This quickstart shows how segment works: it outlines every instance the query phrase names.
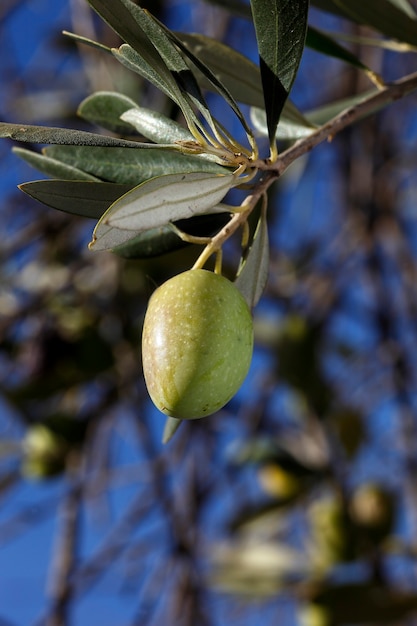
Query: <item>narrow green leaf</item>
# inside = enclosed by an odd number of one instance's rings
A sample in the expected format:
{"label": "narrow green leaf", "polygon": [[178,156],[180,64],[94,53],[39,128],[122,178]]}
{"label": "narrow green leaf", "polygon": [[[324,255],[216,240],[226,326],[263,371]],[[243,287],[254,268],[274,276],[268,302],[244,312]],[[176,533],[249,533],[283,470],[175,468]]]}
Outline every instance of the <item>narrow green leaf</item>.
{"label": "narrow green leaf", "polygon": [[60,161],[38,153],[33,151],[15,147],[12,151],[16,154],[30,165],[39,171],[51,177],[69,180],[83,180],[98,181],[99,179],[88,173],[70,165],[65,164]]}
{"label": "narrow green leaf", "polygon": [[64,30],[62,34],[75,41],[94,48],[104,52],[111,53],[111,48],[101,43],[95,41],[83,36]]}
{"label": "narrow green leaf", "polygon": [[305,43],[309,3],[309,0],[251,0],[251,4],[260,58],[260,67],[271,150],[275,155],[275,133],[284,104],[289,94],[298,70]]}
{"label": "narrow green leaf", "polygon": [[123,45],[117,50],[112,51],[116,58],[127,67],[143,76],[154,84],[176,102],[183,112],[189,126],[198,126],[198,121],[187,99],[183,94],[183,84],[180,88],[180,75],[174,75],[173,70],[178,73],[178,57],[176,60],[177,64],[169,67],[159,51],[149,37],[152,36],[156,42],[152,28],[149,24],[151,20],[146,20],[146,33],[142,26],[147,18],[144,11],[130,0],[114,0],[110,3],[105,0],[87,0],[93,9],[111,26],[128,45]]}
{"label": "narrow green leaf", "polygon": [[391,38],[382,38],[377,34],[374,36],[363,36],[340,31],[336,33],[327,33],[334,39],[356,44],[363,46],[367,46],[379,48],[386,50],[389,50],[401,53],[413,52],[417,52],[417,45],[414,46]]}
{"label": "narrow green leaf", "polygon": [[[172,73],[183,95],[188,102],[194,104],[212,129],[216,134],[216,125],[213,119],[197,82],[191,70],[184,57],[180,47],[176,45],[175,36],[147,11],[138,7],[135,16],[135,17],[159,53],[169,69]],[[183,111],[187,119],[187,111]],[[233,107],[233,102],[228,103]]]}
{"label": "narrow green leaf", "polygon": [[145,182],[126,194],[115,203],[103,218],[103,222],[117,228],[140,231],[155,227],[172,221],[189,217],[203,212],[216,206],[222,199],[234,184],[235,179],[232,174],[224,175],[215,175],[202,172],[190,172],[192,173],[166,175],[155,178]]}
{"label": "narrow green leaf", "polygon": [[[178,37],[186,47],[206,65],[221,83],[225,85],[235,100],[247,104],[260,107],[264,105],[260,73],[258,66],[246,57],[229,46],[207,36],[198,34],[177,33]],[[213,86],[204,74],[199,72],[197,76],[204,88],[213,90]]]}
{"label": "narrow green leaf", "polygon": [[[337,0],[311,0],[311,3],[320,9],[349,19],[350,18],[349,14],[340,6],[337,6]],[[411,18],[414,19],[417,17],[416,12],[413,7],[408,0],[386,0],[388,2],[404,12]]]}
{"label": "narrow green leaf", "polygon": [[92,94],[82,101],[78,107],[77,114],[84,119],[92,123],[118,134],[127,134],[131,133],[132,129],[131,125],[121,120],[121,117],[124,112],[137,106],[137,104],[130,98],[119,93],[102,91]]}
{"label": "narrow green leaf", "polygon": [[122,148],[107,148],[83,146],[53,146],[45,149],[45,153],[51,157],[106,181],[130,185],[132,188],[149,179],[166,174],[185,173],[192,171],[210,172],[214,174],[228,173],[228,170],[215,163],[193,155],[189,155],[156,147],[146,150],[126,150]]}
{"label": "narrow green leaf", "polygon": [[119,147],[130,148],[149,148],[149,144],[135,142],[78,130],[39,126],[20,124],[16,124],[0,122],[0,138],[9,138],[18,141],[42,144],[79,145],[88,146]]}
{"label": "narrow green leaf", "polygon": [[175,81],[166,65],[144,31],[140,24],[138,19],[141,9],[135,4],[129,0],[113,0],[110,2],[107,0],[88,0],[88,3],[115,32],[140,55],[145,62],[161,79],[168,89],[170,88],[176,91],[177,87]]}
{"label": "narrow green leaf", "polygon": [[19,186],[20,189],[35,199],[50,207],[75,215],[97,219],[101,217],[111,204],[130,189],[130,186],[99,182],[93,182],[58,180],[42,180],[25,183]]}
{"label": "narrow green leaf", "polygon": [[384,35],[409,44],[413,46],[417,46],[417,19],[414,11],[409,3],[402,0],[368,0],[365,2],[362,0],[315,0],[314,3],[320,8],[337,13],[345,17],[361,24],[365,24],[380,32]]}
{"label": "narrow green leaf", "polygon": [[413,19],[417,19],[417,15],[415,10],[408,0],[390,0],[392,4],[396,5],[399,8],[404,11],[407,15]]}
{"label": "narrow green leaf", "polygon": [[417,45],[417,19],[411,19],[409,15],[389,0],[368,0],[366,3],[359,0],[335,0],[342,8],[350,18],[360,23],[366,24],[370,26],[385,35],[413,45]]}
{"label": "narrow green leaf", "polygon": [[[276,139],[285,141],[298,139],[306,137],[316,130],[317,126],[310,121],[296,109],[293,111],[287,107],[286,114],[282,113],[276,133]],[[253,125],[257,132],[262,136],[268,137],[268,129],[267,125],[266,114],[264,110],[253,106],[250,111],[250,118]],[[287,100],[287,105],[290,103]]]}
{"label": "narrow green leaf", "polygon": [[113,56],[126,68],[138,74],[153,84],[166,95],[179,105],[179,99],[176,86],[174,86],[157,72],[153,68],[150,64],[146,62],[142,56],[131,46],[125,43],[118,48],[111,49]]}
{"label": "narrow green leaf", "polygon": [[119,245],[113,248],[112,252],[123,258],[130,259],[139,259],[148,258],[161,255],[183,247],[187,245],[176,233],[174,229],[169,225],[157,228],[148,230],[138,234],[126,242]]}
{"label": "narrow green leaf", "polygon": [[158,143],[174,143],[178,141],[195,141],[193,135],[181,125],[162,114],[156,111],[142,107],[135,107],[127,110],[121,114],[121,120],[134,127],[137,132],[141,134],[149,140]]}
{"label": "narrow green leaf", "polygon": [[188,101],[183,95],[174,80],[174,85],[164,80],[158,72],[156,72],[129,44],[123,44],[120,48],[111,50],[116,59],[127,68],[140,75],[153,84],[175,102],[181,109],[189,127],[199,127],[199,122],[191,106]]}
{"label": "narrow green leaf", "polygon": [[234,284],[242,294],[250,308],[255,307],[261,297],[267,283],[269,267],[269,249],[267,223],[265,211],[262,211],[254,234],[252,243],[240,269]]}
{"label": "narrow green leaf", "polygon": [[[306,112],[306,115],[311,122],[316,124],[319,126],[324,124],[337,115],[346,109],[349,108],[375,94],[379,92],[375,88],[374,90],[370,90],[363,93],[335,101],[328,104]],[[366,116],[370,115],[377,111],[378,107],[367,112]]]}
{"label": "narrow green leaf", "polygon": [[[199,56],[202,60],[227,88],[237,101],[262,109],[264,105],[263,94],[259,67],[243,55],[226,45],[212,38],[202,35],[188,34],[182,33],[178,35],[182,41],[194,54]],[[286,125],[290,127],[304,127],[304,132],[297,136],[304,136],[312,131],[312,126],[290,100],[286,100],[279,122],[283,129]],[[208,89],[212,89],[210,82],[200,73],[199,77],[203,86]],[[285,131],[283,136],[288,136]]]}
{"label": "narrow green leaf", "polygon": [[[187,57],[195,69],[201,73],[207,80],[210,84],[212,88],[216,92],[224,99],[231,108],[239,120],[248,136],[251,136],[251,132],[242,113],[239,108],[235,99],[227,87],[219,78],[216,74],[212,72],[211,68],[204,63],[199,55],[195,55],[183,42],[182,39],[172,32],[166,29],[167,35],[172,41]],[[161,23],[162,28],[166,28],[162,25]]]}
{"label": "narrow green leaf", "polygon": [[[289,121],[285,120],[282,115],[276,134],[277,139],[288,140],[300,139],[309,135],[320,126],[325,124],[331,119],[339,114],[346,109],[355,105],[375,94],[379,92],[376,88],[353,96],[332,102],[329,104],[307,111],[303,119],[307,121],[307,125],[298,123],[296,117]],[[268,132],[266,124],[266,118],[265,113],[262,109],[251,108],[251,119],[254,126],[261,135],[267,136]],[[381,107],[376,107],[372,110],[368,111],[363,117],[365,117],[374,113],[385,105],[381,105]]]}
{"label": "narrow green leaf", "polygon": [[348,50],[339,44],[330,36],[317,29],[310,26],[307,32],[306,45],[319,52],[338,59],[364,71],[369,75],[375,76],[375,74],[353,54]]}
{"label": "narrow green leaf", "polygon": [[112,205],[97,224],[93,234],[93,242],[89,245],[97,250],[113,248],[131,239],[140,232],[165,225],[171,222],[207,212],[224,212],[224,207],[217,205],[233,185],[236,178],[231,174],[222,176],[199,172],[192,172],[183,174],[166,175],[146,181],[127,193]]}

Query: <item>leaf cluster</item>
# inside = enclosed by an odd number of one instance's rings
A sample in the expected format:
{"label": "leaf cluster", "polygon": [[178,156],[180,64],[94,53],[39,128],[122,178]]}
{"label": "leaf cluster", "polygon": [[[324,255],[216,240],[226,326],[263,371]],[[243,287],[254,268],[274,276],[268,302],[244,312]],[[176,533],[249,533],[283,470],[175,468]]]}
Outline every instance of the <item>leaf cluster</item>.
{"label": "leaf cluster", "polygon": [[[112,133],[108,135],[75,130],[1,123],[0,135],[21,142],[46,144],[41,153],[15,148],[15,153],[51,179],[22,184],[22,190],[50,207],[98,220],[91,245],[93,249],[110,249],[122,256],[137,258],[160,254],[190,243],[207,244],[242,207],[236,209],[221,202],[230,189],[247,185],[247,179],[257,178],[258,151],[253,130],[269,139],[271,165],[277,158],[277,141],[291,142],[305,139],[353,102],[336,102],[321,111],[300,112],[289,98],[300,65],[305,45],[364,71],[377,88],[365,95],[371,97],[384,81],[338,40],[338,35],[326,33],[309,24],[309,0],[252,0],[249,6],[238,0],[217,2],[236,15],[253,21],[259,53],[258,65],[223,43],[204,35],[172,32],[147,11],[130,0],[88,0],[89,4],[124,42],[117,48],[110,48],[79,35],[65,33],[72,39],[113,56],[124,66],[162,91],[182,112],[187,128],[157,111],[144,108],[127,96],[112,92],[95,92],[80,104],[78,112],[81,118]],[[372,45],[384,45],[388,38],[394,38],[408,49],[413,49],[417,40],[417,17],[408,0],[387,0],[364,3],[353,0],[314,0],[311,5],[350,21],[369,26],[377,32]],[[254,201],[244,208],[245,218],[235,221],[243,230],[241,265],[237,273],[239,286],[254,306],[266,282],[268,250],[265,206],[258,214],[259,224],[251,231],[244,225],[263,194],[256,195]],[[204,91],[216,92],[239,120],[247,144],[243,146],[212,114],[205,98]],[[203,265],[209,255],[220,251],[226,237],[221,237],[198,262]],[[250,123],[240,109],[241,104],[250,105]]]}

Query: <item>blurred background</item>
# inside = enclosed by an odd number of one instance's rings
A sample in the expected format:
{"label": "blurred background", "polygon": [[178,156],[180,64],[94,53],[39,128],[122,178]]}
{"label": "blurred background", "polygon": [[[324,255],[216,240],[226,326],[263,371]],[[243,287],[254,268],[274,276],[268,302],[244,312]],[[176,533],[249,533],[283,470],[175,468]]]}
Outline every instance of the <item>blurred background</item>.
{"label": "blurred background", "polygon": [[[16,188],[17,184],[42,177],[11,152],[12,142],[0,141],[1,244],[0,270],[0,626],[116,626],[211,626],[267,624],[318,626],[367,623],[412,624],[417,605],[417,278],[416,96],[411,96],[348,130],[295,163],[275,187],[269,202],[270,274],[265,294],[254,312],[256,344],[252,368],[239,394],[216,416],[182,425],[169,445],[160,444],[165,420],[149,401],[142,377],[140,349],[141,323],[153,287],[192,264],[198,252],[193,246],[155,259],[131,261],[86,249],[95,222],[63,214],[36,203]],[[95,90],[121,91],[143,105],[177,118],[179,113],[165,97],[98,51],[83,47],[61,34],[65,29],[115,47],[117,37],[91,13],[85,0],[3,0],[0,9],[0,120],[91,129],[76,114],[78,103]],[[205,33],[226,42],[256,61],[257,52],[251,23],[203,0],[140,2],[174,30]],[[304,112],[372,87],[366,75],[307,48],[291,98]],[[354,44],[353,51],[388,81],[416,70],[416,56]],[[328,14],[312,9],[311,22],[327,30],[369,34]],[[233,129],[234,120],[214,97],[210,101],[217,117]],[[224,263],[236,263],[236,252],[231,246]]]}

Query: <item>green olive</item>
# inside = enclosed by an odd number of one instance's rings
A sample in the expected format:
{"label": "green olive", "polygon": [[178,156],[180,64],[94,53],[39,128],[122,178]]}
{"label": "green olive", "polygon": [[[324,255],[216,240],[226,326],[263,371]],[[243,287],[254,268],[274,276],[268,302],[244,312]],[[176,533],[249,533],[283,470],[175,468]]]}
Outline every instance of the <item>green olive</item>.
{"label": "green olive", "polygon": [[156,290],[150,300],[144,322],[142,344],[143,367],[145,380],[151,399],[159,410],[172,417],[183,419],[196,419],[212,414],[225,405],[237,392],[248,372],[253,350],[253,324],[250,310],[237,288],[226,278],[207,270],[195,269],[180,274],[169,280]]}

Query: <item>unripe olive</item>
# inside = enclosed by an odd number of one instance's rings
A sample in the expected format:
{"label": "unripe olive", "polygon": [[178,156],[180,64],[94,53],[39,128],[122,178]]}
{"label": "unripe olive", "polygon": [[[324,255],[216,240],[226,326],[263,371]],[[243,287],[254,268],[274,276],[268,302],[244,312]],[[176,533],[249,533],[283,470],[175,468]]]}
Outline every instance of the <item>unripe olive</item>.
{"label": "unripe olive", "polygon": [[237,288],[226,278],[207,270],[195,269],[180,274],[169,280],[156,290],[150,300],[144,322],[142,344],[143,367],[145,380],[150,396],[157,408],[167,415],[183,419],[200,418],[214,413],[226,404],[240,387],[249,369],[253,347],[253,324],[250,310]]}

